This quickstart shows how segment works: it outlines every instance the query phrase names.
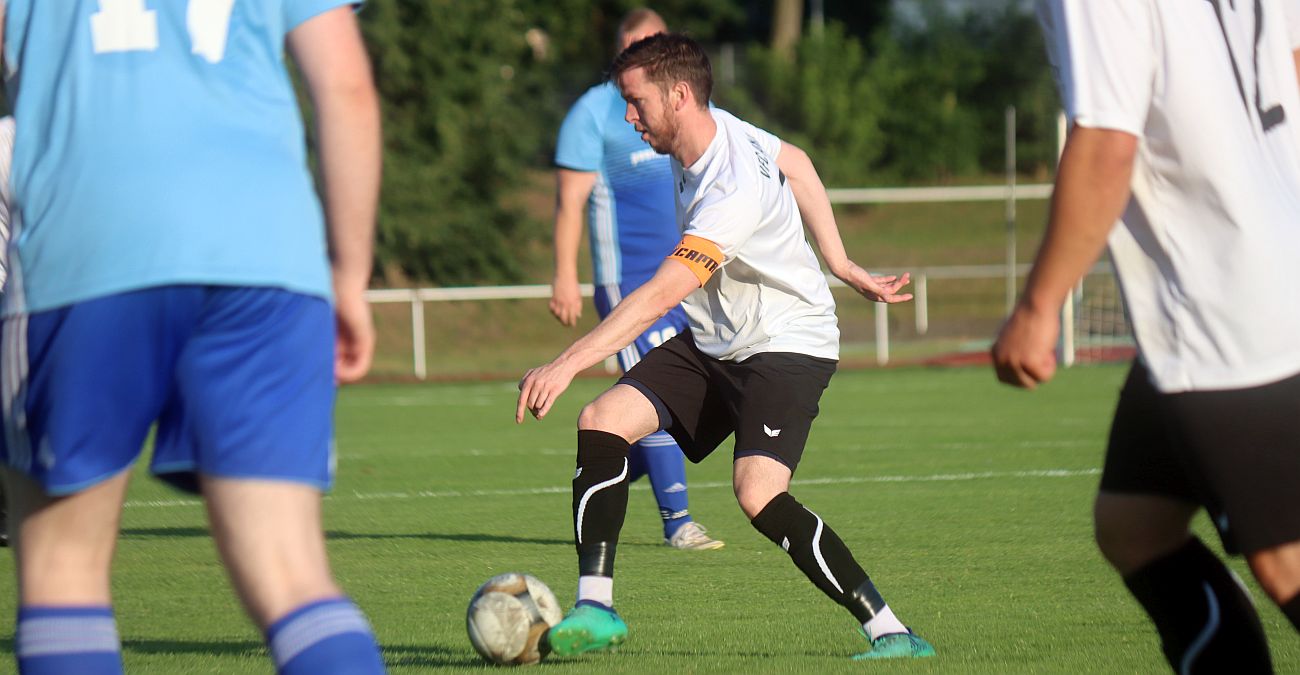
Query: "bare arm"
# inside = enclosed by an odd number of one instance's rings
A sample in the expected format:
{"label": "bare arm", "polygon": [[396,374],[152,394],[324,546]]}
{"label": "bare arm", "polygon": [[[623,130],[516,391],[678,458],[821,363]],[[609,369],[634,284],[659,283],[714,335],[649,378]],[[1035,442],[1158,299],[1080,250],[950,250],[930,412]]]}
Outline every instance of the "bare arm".
{"label": "bare arm", "polygon": [[583,223],[583,210],[592,192],[596,179],[596,173],[561,168],[557,172],[557,190],[554,235],[554,254],[555,270],[549,307],[553,315],[565,326],[574,326],[581,316],[582,304],[578,278],[578,255]]}
{"label": "bare arm", "polygon": [[[1293,51],[1293,62],[1295,66],[1297,73],[1297,81],[1300,85],[1300,49],[1298,49]],[[2,19],[1,15],[0,19]]]}
{"label": "bare arm", "polygon": [[666,259],[652,278],[621,301],[601,323],[575,342],[550,363],[528,371],[519,384],[520,394],[517,405],[516,422],[521,424],[527,410],[540,420],[547,414],[554,403],[578,373],[596,364],[629,344],[658,319],[678,305],[691,293],[700,287],[699,278],[681,262]]}
{"label": "bare arm", "polygon": [[912,299],[912,294],[898,294],[899,290],[909,282],[909,275],[895,276],[873,276],[849,259],[841,239],[827,192],[815,168],[807,154],[797,147],[783,142],[777,158],[777,164],[790,185],[804,223],[832,274],[870,300],[889,303],[902,302]]}
{"label": "bare arm", "polygon": [[374,330],[370,311],[364,295],[370,279],[373,256],[373,240],[381,170],[380,112],[368,59],[357,23],[350,6],[329,10],[300,24],[288,36],[288,49],[303,74],[314,105],[324,208],[327,226],[338,327],[336,354],[336,378],[344,383],[357,380],[368,371],[373,354]]}
{"label": "bare arm", "polygon": [[1055,371],[1055,345],[1058,334],[1058,315],[1068,293],[1102,252],[1111,229],[1121,216],[1129,198],[1132,169],[1139,139],[1128,133],[1112,130],[1075,127],[1070,134],[1062,155],[1052,200],[1049,224],[1021,299],[993,347],[994,364],[1000,380],[1011,385],[1031,388],[1050,379]]}

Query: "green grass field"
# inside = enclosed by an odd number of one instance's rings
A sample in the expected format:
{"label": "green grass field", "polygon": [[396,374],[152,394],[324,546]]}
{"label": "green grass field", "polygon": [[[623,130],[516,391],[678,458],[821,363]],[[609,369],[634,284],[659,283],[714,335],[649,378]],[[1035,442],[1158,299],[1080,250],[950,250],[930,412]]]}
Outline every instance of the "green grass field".
{"label": "green grass field", "polygon": [[[538,672],[695,673],[731,672],[1164,673],[1154,631],[1091,545],[1089,512],[1110,413],[1124,370],[1117,365],[1074,368],[1034,395],[997,386],[987,368],[843,371],[833,380],[792,491],[847,540],[900,617],[934,642],[940,656],[925,662],[864,664],[847,659],[865,646],[848,615],[814,589],[780,551],[750,527],[735,505],[729,487],[729,447],[690,471],[692,512],[728,545],[715,552],[678,552],[662,547],[656,509],[643,482],[634,486],[618,561],[616,599],[633,632],[619,654],[543,662]],[[464,629],[464,605],[479,582],[510,569],[531,572],[548,582],[567,606],[576,586],[569,508],[575,413],[609,381],[589,378],[576,383],[547,421],[513,425],[514,383],[360,385],[341,392],[338,416],[339,478],[326,503],[326,522],[336,576],[370,614],[392,672],[483,672],[486,668],[470,648]],[[131,489],[116,566],[115,593],[128,673],[263,673],[271,670],[259,637],[240,612],[216,559],[198,503],[142,476]],[[1300,639],[1254,585],[1279,672],[1300,672]],[[12,640],[0,642],[0,672],[12,669]],[[12,636],[12,605],[0,610],[0,635]],[[0,555],[0,579],[13,579],[12,559]],[[12,581],[0,595],[12,603]]]}

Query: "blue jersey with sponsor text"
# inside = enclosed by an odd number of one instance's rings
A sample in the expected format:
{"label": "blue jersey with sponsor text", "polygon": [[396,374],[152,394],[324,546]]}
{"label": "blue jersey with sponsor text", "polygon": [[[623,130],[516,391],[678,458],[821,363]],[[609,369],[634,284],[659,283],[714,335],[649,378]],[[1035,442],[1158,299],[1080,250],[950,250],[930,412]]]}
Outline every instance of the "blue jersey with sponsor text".
{"label": "blue jersey with sponsor text", "polygon": [[330,286],[322,213],[308,168],[297,101],[283,62],[285,35],[307,19],[354,0],[7,0],[4,20],[6,83],[17,121],[12,180],[15,216],[10,278],[5,299],[6,313],[42,311],[107,295],[160,285],[189,284],[268,286],[328,297]]}
{"label": "blue jersey with sponsor text", "polygon": [[626,105],[615,85],[607,82],[589,89],[572,107],[560,130],[555,160],[559,167],[580,171],[597,172],[597,179],[589,201],[589,236],[596,284],[637,287],[649,279],[680,239],[673,197],[673,176],[668,156],[656,153],[624,118]]}

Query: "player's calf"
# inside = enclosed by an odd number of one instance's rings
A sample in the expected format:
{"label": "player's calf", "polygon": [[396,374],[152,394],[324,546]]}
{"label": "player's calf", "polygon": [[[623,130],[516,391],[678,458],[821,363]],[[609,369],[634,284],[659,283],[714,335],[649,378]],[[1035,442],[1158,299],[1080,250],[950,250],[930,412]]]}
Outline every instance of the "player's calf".
{"label": "player's calf", "polygon": [[[912,633],[897,618],[842,540],[819,516],[805,508],[786,491],[772,499],[752,520],[752,525],[789,554],[792,560],[817,588],[853,614],[874,644],[885,636]],[[930,656],[934,650],[926,644],[927,649],[908,650],[911,656]]]}
{"label": "player's calf", "polygon": [[1126,585],[1154,622],[1161,639],[1164,654],[1174,671],[1184,673],[1240,672],[1244,673],[1271,672],[1271,660],[1263,628],[1249,596],[1240,582],[1198,538],[1191,538],[1184,546],[1124,577]]}
{"label": "player's calf", "polygon": [[589,600],[612,608],[612,581],[617,540],[626,514],[628,495],[628,452],[631,445],[621,436],[603,431],[579,430],[578,435],[577,467],[572,485],[574,533],[579,565],[579,600]]}

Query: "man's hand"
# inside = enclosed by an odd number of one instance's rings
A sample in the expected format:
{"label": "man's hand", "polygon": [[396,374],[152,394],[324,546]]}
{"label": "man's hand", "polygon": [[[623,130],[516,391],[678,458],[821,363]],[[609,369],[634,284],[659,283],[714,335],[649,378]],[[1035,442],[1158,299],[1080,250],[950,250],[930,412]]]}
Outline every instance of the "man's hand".
{"label": "man's hand", "polygon": [[544,418],[559,397],[570,385],[575,374],[559,364],[558,360],[529,370],[519,384],[520,395],[517,403],[516,424],[523,423],[526,411],[531,412],[536,419],[540,420]]}
{"label": "man's hand", "polygon": [[549,305],[550,311],[563,326],[574,327],[582,314],[582,298],[578,281],[573,278],[561,278],[557,275],[552,285],[552,295]]}
{"label": "man's hand", "polygon": [[869,300],[876,302],[889,303],[907,302],[914,297],[911,293],[900,294],[899,291],[910,282],[910,273],[905,273],[900,276],[890,275],[872,275],[852,261],[846,261],[841,270],[832,270],[833,274],[847,285]]}
{"label": "man's hand", "polygon": [[1053,376],[1056,369],[1055,349],[1059,332],[1059,325],[1055,313],[1036,311],[1022,304],[1017,307],[1002,329],[991,351],[996,372],[999,380],[1007,384],[1033,390],[1038,384],[1048,382]]}
{"label": "man's hand", "polygon": [[360,380],[370,369],[375,346],[375,330],[369,305],[361,291],[345,292],[335,292],[336,333],[335,377],[338,383],[350,383]]}

